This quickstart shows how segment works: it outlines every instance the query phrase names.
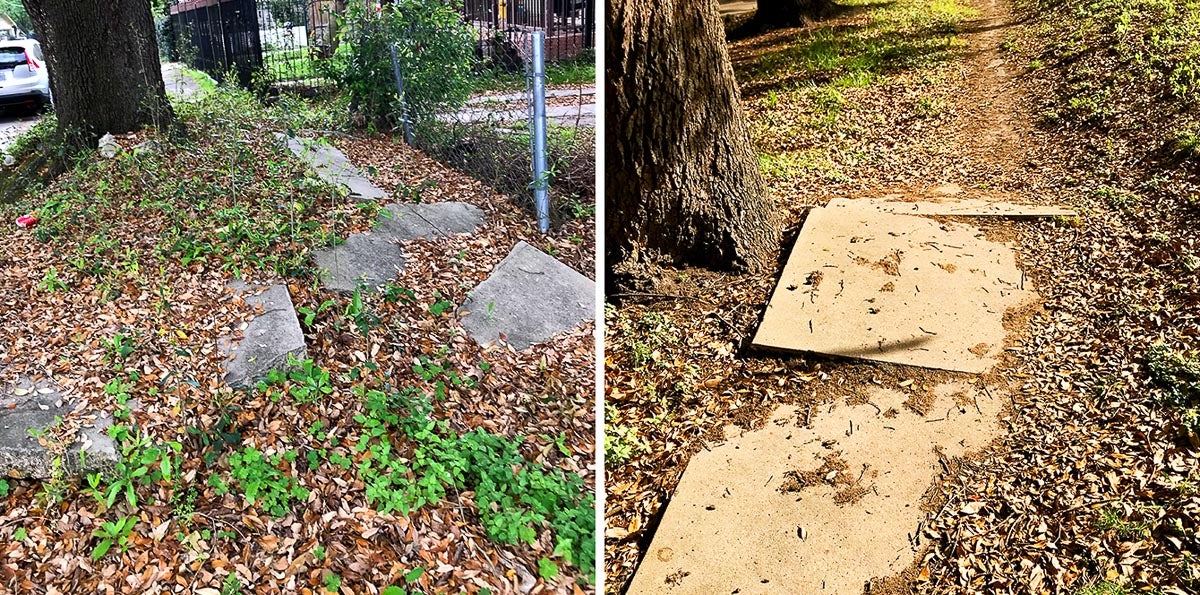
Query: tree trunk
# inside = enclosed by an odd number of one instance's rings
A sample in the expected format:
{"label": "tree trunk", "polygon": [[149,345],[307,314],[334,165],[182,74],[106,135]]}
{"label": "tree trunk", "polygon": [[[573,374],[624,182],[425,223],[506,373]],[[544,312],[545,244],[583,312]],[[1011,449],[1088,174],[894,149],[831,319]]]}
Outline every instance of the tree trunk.
{"label": "tree trunk", "polygon": [[668,257],[678,264],[688,263],[717,268],[758,268],[768,254],[778,247],[779,231],[772,201],[767,197],[755,150],[751,145],[716,3],[685,0],[609,0],[606,16],[606,139],[606,250],[610,265],[640,259],[643,251]]}
{"label": "tree trunk", "polygon": [[23,0],[43,44],[60,135],[77,146],[94,146],[96,140],[105,133],[126,133],[151,125],[162,129],[174,126],[174,114],[166,96],[149,0]]}
{"label": "tree trunk", "polygon": [[823,17],[832,13],[835,6],[832,0],[758,0],[754,21],[763,28],[803,25],[807,19],[814,19]]}

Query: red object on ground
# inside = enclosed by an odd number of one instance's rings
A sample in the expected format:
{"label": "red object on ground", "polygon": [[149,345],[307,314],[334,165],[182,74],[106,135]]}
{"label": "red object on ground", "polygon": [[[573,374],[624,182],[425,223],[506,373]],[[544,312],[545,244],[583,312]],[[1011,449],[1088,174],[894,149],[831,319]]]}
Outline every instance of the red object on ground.
{"label": "red object on ground", "polygon": [[26,228],[31,227],[36,224],[39,220],[36,216],[32,214],[28,214],[17,218],[16,222],[19,227]]}

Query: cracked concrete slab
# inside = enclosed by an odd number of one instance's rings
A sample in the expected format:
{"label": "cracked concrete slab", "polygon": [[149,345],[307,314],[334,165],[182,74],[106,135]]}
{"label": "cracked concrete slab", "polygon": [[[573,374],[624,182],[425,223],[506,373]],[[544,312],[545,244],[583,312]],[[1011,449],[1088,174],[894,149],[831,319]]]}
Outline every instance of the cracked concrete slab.
{"label": "cracked concrete slab", "polygon": [[339,291],[353,291],[363,282],[369,290],[376,290],[405,268],[405,256],[397,242],[425,238],[445,237],[462,233],[474,233],[484,222],[483,211],[473,205],[457,202],[427,204],[389,204],[378,218],[375,229],[367,233],[351,235],[345,243],[328,249],[314,251],[313,258],[325,288]]}
{"label": "cracked concrete slab", "polygon": [[867,208],[818,208],[811,211],[797,239],[753,342],[755,346],[783,350],[811,352],[979,374],[993,366],[1003,349],[1006,335],[1003,320],[1006,311],[1031,303],[1037,296],[1018,266],[1012,246],[986,239],[980,230],[969,225],[939,222],[931,218],[882,212]]}
{"label": "cracked concrete slab", "polygon": [[302,360],[307,358],[306,344],[287,286],[280,284],[270,286],[258,293],[253,293],[256,289],[236,284],[233,289],[243,296],[248,307],[256,311],[261,307],[261,311],[244,327],[241,340],[236,341],[231,337],[224,337],[218,344],[221,353],[226,359],[223,363],[224,378],[227,385],[236,389],[251,387],[271,371],[288,367],[289,356]]}
{"label": "cracked concrete slab", "polygon": [[52,477],[60,464],[64,473],[74,475],[108,468],[120,461],[115,442],[103,431],[111,422],[101,417],[91,428],[83,428],[76,442],[63,450],[61,457],[41,443],[36,436],[54,427],[77,408],[77,403],[65,397],[52,382],[45,380],[34,381],[23,377],[14,386],[0,387],[0,475],[11,477],[45,479]]}
{"label": "cracked concrete slab", "polygon": [[[922,495],[935,481],[942,457],[959,457],[984,447],[1001,431],[997,418],[1007,399],[994,388],[989,392],[960,381],[929,387],[929,419],[905,404],[915,393],[876,387],[865,405],[841,406],[813,415],[811,426],[804,426],[807,415],[791,405],[778,408],[764,428],[748,431],[728,426],[724,443],[700,451],[690,460],[628,591],[639,594],[780,593],[818,593],[860,595],[868,581],[900,573],[914,561],[920,547],[909,538],[920,533]],[[954,508],[953,514],[978,513],[970,504]]]}
{"label": "cracked concrete slab", "polygon": [[484,223],[484,215],[481,209],[471,204],[459,202],[441,202],[443,203],[399,204],[392,204],[385,207],[386,214],[381,213],[376,222],[377,230],[397,241],[471,233]]}
{"label": "cracked concrete slab", "polygon": [[362,283],[372,290],[395,278],[398,272],[404,269],[405,261],[402,249],[389,235],[378,233],[352,234],[345,243],[328,249],[313,251],[313,259],[318,269],[323,287],[331,290],[348,292],[353,291]]}
{"label": "cracked concrete slab", "polygon": [[340,150],[330,144],[306,139],[290,137],[276,132],[276,138],[282,143],[298,158],[305,163],[323,180],[330,184],[343,186],[347,188],[351,197],[362,200],[379,200],[388,196],[385,191],[373,185],[348,159]]}
{"label": "cracked concrete slab", "polygon": [[595,284],[591,280],[538,249],[521,240],[496,267],[490,276],[470,292],[470,296],[460,309],[463,325],[478,344],[486,344],[502,337],[515,349],[523,350],[594,318]]}

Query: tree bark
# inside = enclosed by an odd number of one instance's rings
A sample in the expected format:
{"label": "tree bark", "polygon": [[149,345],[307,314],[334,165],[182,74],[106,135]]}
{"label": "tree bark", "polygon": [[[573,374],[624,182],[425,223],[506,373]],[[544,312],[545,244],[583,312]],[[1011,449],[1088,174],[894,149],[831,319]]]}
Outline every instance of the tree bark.
{"label": "tree bark", "polygon": [[166,95],[149,0],[23,0],[37,31],[45,54],[60,136],[76,146],[94,146],[97,139],[105,133],[127,133],[149,125],[162,129],[174,127],[175,117]]}
{"label": "tree bark", "polygon": [[803,25],[807,19],[814,19],[827,16],[833,12],[835,6],[832,0],[757,0],[757,10],[753,20],[762,28],[767,28]]}
{"label": "tree bark", "polygon": [[610,266],[656,254],[680,264],[687,263],[721,269],[736,268],[757,269],[779,244],[778,218],[766,191],[755,150],[751,145],[716,3],[685,0],[609,0],[606,15],[606,139],[606,250]]}

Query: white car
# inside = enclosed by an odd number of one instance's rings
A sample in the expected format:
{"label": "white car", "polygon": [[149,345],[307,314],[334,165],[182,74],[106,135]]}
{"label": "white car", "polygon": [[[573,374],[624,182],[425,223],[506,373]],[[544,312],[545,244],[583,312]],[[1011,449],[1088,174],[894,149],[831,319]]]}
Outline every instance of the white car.
{"label": "white car", "polygon": [[40,45],[35,39],[0,41],[0,105],[9,106],[25,106],[40,108],[51,103],[51,93],[45,60]]}

